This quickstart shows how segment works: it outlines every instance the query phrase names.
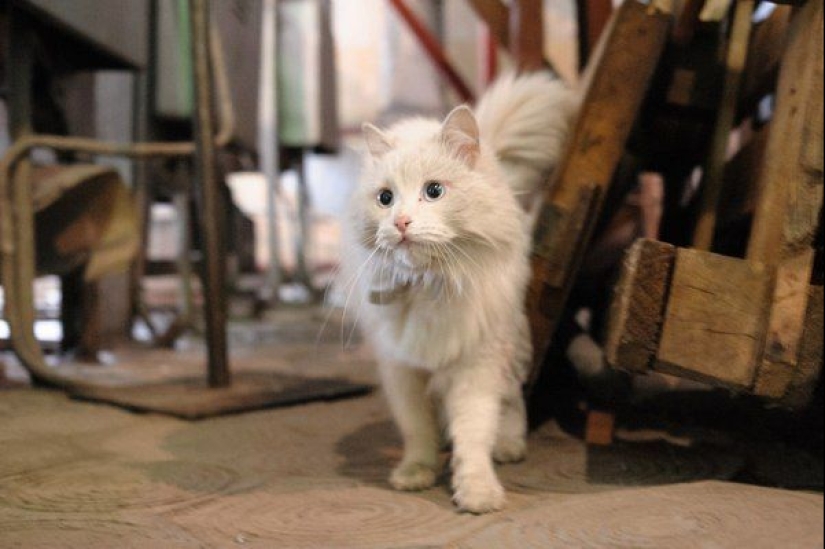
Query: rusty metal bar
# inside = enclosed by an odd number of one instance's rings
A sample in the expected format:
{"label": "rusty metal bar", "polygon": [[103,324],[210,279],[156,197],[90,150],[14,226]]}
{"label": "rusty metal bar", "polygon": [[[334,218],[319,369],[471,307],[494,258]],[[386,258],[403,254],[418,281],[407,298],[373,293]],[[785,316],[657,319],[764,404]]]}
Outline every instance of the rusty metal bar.
{"label": "rusty metal bar", "polygon": [[454,68],[448,59],[441,44],[411,10],[403,0],[389,0],[399,15],[410,28],[436,67],[459,95],[462,101],[469,102],[474,102],[474,95],[463,79]]}
{"label": "rusty metal bar", "polygon": [[483,42],[484,76],[484,84],[488,87],[495,79],[498,72],[498,49],[499,43],[493,33],[487,28],[484,33]]}

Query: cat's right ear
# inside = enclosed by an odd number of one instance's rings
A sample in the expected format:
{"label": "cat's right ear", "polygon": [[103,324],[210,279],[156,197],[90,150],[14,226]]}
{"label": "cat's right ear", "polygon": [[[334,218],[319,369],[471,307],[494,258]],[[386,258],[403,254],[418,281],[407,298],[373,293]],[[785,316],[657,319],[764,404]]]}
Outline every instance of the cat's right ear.
{"label": "cat's right ear", "polygon": [[390,137],[373,125],[365,122],[362,126],[363,135],[368,149],[373,158],[378,159],[382,158],[385,154],[391,150],[393,145]]}

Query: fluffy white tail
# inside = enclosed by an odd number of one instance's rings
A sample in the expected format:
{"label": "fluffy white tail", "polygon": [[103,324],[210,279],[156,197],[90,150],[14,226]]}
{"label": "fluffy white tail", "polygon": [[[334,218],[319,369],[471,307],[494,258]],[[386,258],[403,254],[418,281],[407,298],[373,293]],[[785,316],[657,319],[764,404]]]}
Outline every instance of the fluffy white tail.
{"label": "fluffy white tail", "polygon": [[492,148],[501,163],[509,183],[515,194],[524,205],[529,204],[536,191],[546,184],[563,151],[573,118],[579,104],[577,94],[564,83],[546,71],[517,76],[513,74],[503,75],[486,92],[475,109],[482,141]]}

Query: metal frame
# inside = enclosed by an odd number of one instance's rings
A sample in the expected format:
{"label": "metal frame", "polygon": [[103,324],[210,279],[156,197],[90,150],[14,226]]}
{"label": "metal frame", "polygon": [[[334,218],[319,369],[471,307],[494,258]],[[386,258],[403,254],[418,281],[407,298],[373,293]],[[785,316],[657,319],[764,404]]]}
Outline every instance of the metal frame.
{"label": "metal frame", "polygon": [[226,144],[232,134],[231,121],[218,134],[213,134],[212,83],[209,67],[209,35],[208,6],[205,0],[189,0],[192,17],[194,75],[197,97],[195,142],[157,142],[118,144],[90,139],[33,134],[29,125],[31,110],[29,89],[31,64],[30,29],[16,21],[12,23],[9,38],[10,112],[14,142],[0,160],[0,279],[5,290],[5,307],[12,347],[35,382],[67,389],[89,387],[88,383],[67,377],[47,365],[40,347],[34,335],[34,306],[32,286],[35,277],[33,219],[28,155],[33,149],[46,148],[59,151],[134,158],[194,156],[200,169],[195,182],[207,212],[200,219],[206,245],[205,256],[208,267],[204,273],[204,283],[210,297],[220,296],[206,301],[208,365],[210,385],[216,387],[229,385],[225,335],[226,309],[223,271],[225,264],[225,249],[219,244],[221,236],[216,221],[222,217],[213,213],[221,206],[215,171],[215,148]]}
{"label": "metal frame", "polygon": [[438,40],[410,9],[404,0],[389,0],[392,6],[414,34],[424,49],[430,59],[458,94],[463,102],[474,102],[474,95],[472,91],[452,65],[447,57],[443,47]]}

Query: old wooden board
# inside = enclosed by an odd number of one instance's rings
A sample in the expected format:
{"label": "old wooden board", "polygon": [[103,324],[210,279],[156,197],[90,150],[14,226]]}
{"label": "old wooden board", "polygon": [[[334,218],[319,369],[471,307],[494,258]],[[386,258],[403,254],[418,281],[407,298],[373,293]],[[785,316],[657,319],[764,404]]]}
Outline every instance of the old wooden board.
{"label": "old wooden board", "polygon": [[806,313],[803,325],[803,330],[796,361],[796,366],[791,380],[782,399],[783,404],[791,408],[799,409],[810,404],[823,366],[823,332],[825,328],[823,318],[823,286],[810,286]]}
{"label": "old wooden board", "polygon": [[761,265],[710,253],[687,249],[678,249],[657,359],[656,369],[666,372],[745,390],[752,388],[761,353],[762,341],[771,281],[768,269]]}
{"label": "old wooden board", "polygon": [[614,295],[611,305],[605,353],[607,362],[613,367],[643,373],[651,367],[655,358],[663,325],[669,286],[677,249],[672,245],[652,240],[640,239],[627,251],[619,280],[614,288]]}
{"label": "old wooden board", "polygon": [[[821,147],[821,128],[816,128],[822,101],[822,0],[811,0],[792,20],[787,47],[783,59],[777,91],[776,107],[766,150],[766,161],[761,173],[763,180],[760,185],[762,192],[755,214],[754,225],[748,247],[748,259],[772,265],[778,265],[783,249],[812,239],[818,221],[822,198],[822,170],[816,168],[816,161],[807,150]],[[820,139],[819,143],[805,144],[807,139]]]}
{"label": "old wooden board", "polygon": [[510,16],[509,7],[500,0],[468,0],[471,6],[479,17],[488,27],[490,32],[499,44],[505,47],[509,47],[510,43]]}
{"label": "old wooden board", "polygon": [[797,354],[804,326],[813,260],[812,244],[820,221],[823,192],[823,176],[820,156],[823,145],[822,135],[823,71],[823,0],[810,0],[795,16],[791,23],[787,48],[783,57],[777,93],[776,110],[766,148],[766,160],[762,173],[761,192],[748,251],[749,260],[763,262],[775,270],[770,314],[765,333],[765,352],[756,381],[755,393],[775,399],[782,399],[791,384],[797,364]]}
{"label": "old wooden board", "polygon": [[510,3],[510,51],[520,71],[525,72],[540,70],[545,66],[544,47],[543,5],[540,0],[516,0]]}
{"label": "old wooden board", "polygon": [[715,234],[719,202],[722,186],[730,134],[735,122],[740,92],[740,87],[748,50],[755,0],[740,0],[736,4],[732,25],[731,35],[728,42],[723,91],[715,117],[715,125],[703,173],[698,217],[693,240],[694,247],[711,251]]}
{"label": "old wooden board", "polygon": [[532,374],[534,381],[548,348],[601,207],[602,199],[622,155],[631,129],[634,123],[667,38],[671,17],[651,10],[636,0],[626,2],[615,12],[599,53],[594,59],[580,113],[565,154],[544,196],[534,236],[534,248],[532,256],[532,277],[527,299],[536,364]]}
{"label": "old wooden board", "polygon": [[771,15],[765,20],[754,25],[744,72],[741,90],[741,99],[743,108],[749,110],[755,106],[764,96],[774,91],[776,86],[776,81],[787,35],[788,28],[793,8],[786,5],[776,7]]}
{"label": "old wooden board", "polygon": [[803,248],[784,258],[781,264],[775,270],[772,294],[770,301],[770,310],[766,330],[764,334],[764,351],[758,370],[754,390],[756,394],[780,400],[784,395],[793,379],[797,363],[798,350],[804,328],[811,273],[814,257],[813,248]]}

